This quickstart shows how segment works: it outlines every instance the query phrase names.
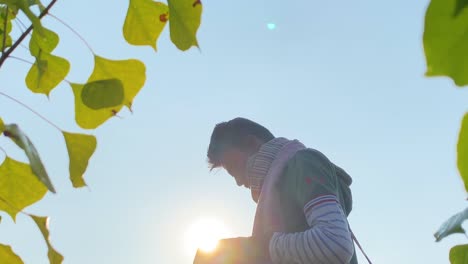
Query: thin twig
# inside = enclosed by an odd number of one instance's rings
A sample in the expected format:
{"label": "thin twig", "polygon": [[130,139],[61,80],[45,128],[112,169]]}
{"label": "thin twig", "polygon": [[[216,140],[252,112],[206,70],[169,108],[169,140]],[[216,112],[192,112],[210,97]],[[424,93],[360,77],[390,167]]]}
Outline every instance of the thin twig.
{"label": "thin twig", "polygon": [[13,101],[27,109],[46,122],[61,132],[63,131],[56,125],[52,122],[46,118],[30,107],[23,103],[17,99],[2,92],[0,92],[0,96],[1,95]]}
{"label": "thin twig", "polygon": [[32,65],[35,63],[28,61],[25,59],[19,57],[13,56],[10,55],[9,57],[13,59],[15,59],[29,64]]}
{"label": "thin twig", "polygon": [[87,47],[91,52],[91,53],[95,54],[95,53],[87,41],[75,30],[72,27],[62,20],[54,15],[50,13],[49,12],[49,16],[55,19],[66,27],[70,30],[77,36],[80,38],[80,39]]}
{"label": "thin twig", "polygon": [[7,6],[5,10],[6,10],[4,21],[3,30],[2,50],[2,56],[4,55],[6,46],[6,39],[8,34],[7,31],[8,19],[9,7]]}
{"label": "thin twig", "polygon": [[[0,68],[1,68],[3,64],[8,57],[26,37],[33,29],[33,28],[32,24],[18,39],[5,53],[2,53],[2,55],[0,58]],[[52,0],[47,6],[44,10],[39,16],[39,20],[40,19],[46,15],[50,9],[57,1],[58,0]]]}

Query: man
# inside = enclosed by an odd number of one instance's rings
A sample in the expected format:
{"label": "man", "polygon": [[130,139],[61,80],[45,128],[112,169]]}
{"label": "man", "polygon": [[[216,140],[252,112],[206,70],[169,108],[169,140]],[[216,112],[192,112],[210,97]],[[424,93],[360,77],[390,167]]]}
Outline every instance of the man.
{"label": "man", "polygon": [[217,252],[211,254],[198,251],[194,261],[195,264],[300,264],[313,263],[334,264],[357,263],[351,232],[346,218],[352,207],[352,198],[350,189],[351,177],[342,169],[331,162],[321,152],[306,147],[298,141],[281,138],[275,138],[269,130],[259,124],[244,118],[236,118],[227,122],[217,124],[212,133],[207,155],[212,169],[222,167],[234,178],[239,186],[244,186],[250,189],[253,200],[258,204],[251,237],[225,239],[220,241]]}

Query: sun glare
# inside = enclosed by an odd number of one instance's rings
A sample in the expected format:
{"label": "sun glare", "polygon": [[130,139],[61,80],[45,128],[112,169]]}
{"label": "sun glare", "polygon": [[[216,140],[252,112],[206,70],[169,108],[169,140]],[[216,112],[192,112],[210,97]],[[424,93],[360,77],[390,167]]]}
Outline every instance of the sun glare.
{"label": "sun glare", "polygon": [[213,218],[204,218],[193,222],[187,231],[186,236],[186,240],[189,251],[192,253],[199,249],[206,252],[211,252],[215,250],[220,239],[225,238],[229,236],[228,230],[222,222],[217,220]]}

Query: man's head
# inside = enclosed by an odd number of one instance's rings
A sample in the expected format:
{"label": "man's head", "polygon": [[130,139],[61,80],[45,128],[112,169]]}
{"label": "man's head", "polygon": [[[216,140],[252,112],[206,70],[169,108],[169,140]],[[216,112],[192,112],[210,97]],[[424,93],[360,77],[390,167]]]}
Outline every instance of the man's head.
{"label": "man's head", "polygon": [[212,133],[207,155],[211,169],[221,167],[227,170],[229,174],[235,178],[238,185],[249,187],[246,172],[247,161],[250,156],[258,151],[261,145],[273,139],[273,134],[267,129],[259,124],[244,118],[236,118],[227,122],[223,122],[216,125]]}

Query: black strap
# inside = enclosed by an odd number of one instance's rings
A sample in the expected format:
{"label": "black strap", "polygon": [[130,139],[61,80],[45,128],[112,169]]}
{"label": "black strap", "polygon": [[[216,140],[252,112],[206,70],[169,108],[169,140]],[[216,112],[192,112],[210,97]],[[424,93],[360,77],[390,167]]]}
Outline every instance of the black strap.
{"label": "black strap", "polygon": [[359,248],[362,253],[365,257],[369,263],[369,264],[373,264],[372,263],[370,259],[364,251],[362,247],[358,241],[356,237],[352,231],[351,229],[350,229],[352,237],[352,238]]}

